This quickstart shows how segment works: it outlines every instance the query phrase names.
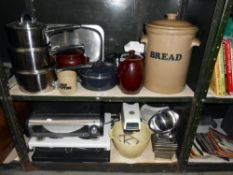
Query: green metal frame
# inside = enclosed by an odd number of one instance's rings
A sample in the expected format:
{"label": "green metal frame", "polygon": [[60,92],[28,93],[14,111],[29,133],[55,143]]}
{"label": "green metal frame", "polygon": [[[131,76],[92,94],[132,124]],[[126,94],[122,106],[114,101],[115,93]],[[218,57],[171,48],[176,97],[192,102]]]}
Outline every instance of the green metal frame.
{"label": "green metal frame", "polygon": [[22,129],[19,125],[19,122],[16,113],[12,98],[9,94],[8,87],[6,86],[8,81],[5,75],[6,75],[1,63],[0,64],[0,94],[3,111],[4,111],[6,119],[13,141],[15,145],[16,150],[18,154],[22,167],[28,167],[29,162],[28,151],[24,138],[23,134]]}
{"label": "green metal frame", "polygon": [[[216,58],[221,40],[223,35],[223,31],[226,24],[226,20],[230,13],[233,2],[233,0],[217,0],[215,11],[213,15],[213,19],[209,36],[199,76],[198,85],[193,98],[188,97],[176,98],[112,98],[110,97],[97,99],[91,97],[81,98],[70,98],[66,97],[62,98],[58,97],[46,97],[10,96],[7,86],[7,81],[4,70],[0,62],[0,92],[3,109],[6,115],[7,122],[14,142],[16,150],[20,159],[20,163],[25,170],[46,169],[58,169],[62,170],[69,169],[76,170],[99,171],[146,172],[150,172],[169,171],[173,172],[178,170],[182,171],[189,167],[188,160],[192,144],[201,115],[203,106],[206,99],[206,96],[215,61],[215,60],[211,58]],[[124,101],[157,102],[191,102],[192,105],[186,131],[184,135],[183,145],[182,145],[178,161],[177,163],[157,164],[148,163],[138,164],[132,164],[98,163],[66,163],[30,162],[28,155],[28,149],[23,136],[23,133],[19,125],[13,102],[14,100],[27,101],[89,101],[120,102]],[[192,168],[196,170],[199,167],[204,167],[209,171],[208,164],[202,164],[195,166]],[[182,4],[181,15],[185,12],[186,6]],[[181,0],[184,4],[188,4],[188,0]],[[213,102],[220,102],[222,101],[214,98]],[[207,99],[207,101],[211,101],[211,99]],[[220,166],[224,167],[224,163]]]}
{"label": "green metal frame", "polygon": [[[188,162],[189,157],[193,141],[195,137],[196,132],[199,122],[201,118],[203,107],[209,87],[210,82],[213,70],[216,59],[220,46],[222,39],[227,20],[230,14],[233,2],[233,0],[218,0],[216,6],[213,16],[213,20],[211,26],[211,28],[206,47],[203,59],[196,90],[192,104],[192,108],[190,112],[190,117],[185,135],[179,160],[180,161],[179,165],[181,165],[180,170],[184,170]],[[209,170],[208,168],[205,170]],[[233,165],[232,168],[233,171]]]}

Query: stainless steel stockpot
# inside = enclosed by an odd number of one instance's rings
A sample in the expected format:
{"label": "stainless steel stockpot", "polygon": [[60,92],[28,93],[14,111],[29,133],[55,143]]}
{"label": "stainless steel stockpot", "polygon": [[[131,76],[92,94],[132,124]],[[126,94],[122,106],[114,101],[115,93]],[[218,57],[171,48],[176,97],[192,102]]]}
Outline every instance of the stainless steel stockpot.
{"label": "stainless steel stockpot", "polygon": [[46,70],[34,71],[36,72],[24,71],[18,71],[14,72],[16,79],[21,91],[22,91],[26,93],[34,93],[47,92],[52,90],[55,88],[55,84],[56,76],[54,70],[44,69]]}
{"label": "stainless steel stockpot", "polygon": [[6,25],[6,30],[8,35],[9,41],[12,47],[19,48],[23,48],[42,47],[48,44],[47,43],[45,32],[46,26],[46,25],[42,23],[36,21],[34,17],[33,19],[30,15],[24,14],[23,14],[20,19],[20,21],[13,22]]}
{"label": "stainless steel stockpot", "polygon": [[14,68],[14,70],[19,71],[23,71],[21,70],[28,71],[34,71],[48,68],[52,63],[51,63],[49,54],[48,47],[43,47],[39,48],[14,48],[10,49],[11,61]]}

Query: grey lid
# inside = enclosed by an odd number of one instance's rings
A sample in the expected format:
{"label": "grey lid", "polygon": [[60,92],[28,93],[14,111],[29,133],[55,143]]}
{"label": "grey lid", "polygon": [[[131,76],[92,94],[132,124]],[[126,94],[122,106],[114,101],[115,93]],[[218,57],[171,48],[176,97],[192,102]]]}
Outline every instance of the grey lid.
{"label": "grey lid", "polygon": [[42,23],[38,22],[37,22],[36,18],[34,18],[27,14],[23,14],[20,19],[20,21],[18,21],[12,22],[6,25],[8,27],[16,29],[38,29],[46,27],[46,25]]}

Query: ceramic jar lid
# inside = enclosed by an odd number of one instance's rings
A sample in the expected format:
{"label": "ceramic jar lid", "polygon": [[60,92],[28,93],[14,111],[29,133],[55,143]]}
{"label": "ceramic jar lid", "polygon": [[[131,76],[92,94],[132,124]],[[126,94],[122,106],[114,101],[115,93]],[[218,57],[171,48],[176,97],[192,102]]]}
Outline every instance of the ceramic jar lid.
{"label": "ceramic jar lid", "polygon": [[137,54],[136,54],[134,50],[130,50],[128,53],[123,55],[123,58],[127,59],[131,59],[135,60],[138,59],[142,59],[142,56],[141,56]]}
{"label": "ceramic jar lid", "polygon": [[158,31],[165,32],[172,32],[170,31],[177,32],[189,32],[194,33],[198,31],[198,28],[190,23],[190,22],[182,20],[178,20],[177,18],[177,14],[173,13],[169,13],[167,14],[166,15],[166,19],[153,21],[150,23],[146,24],[147,30],[150,32],[154,32]]}

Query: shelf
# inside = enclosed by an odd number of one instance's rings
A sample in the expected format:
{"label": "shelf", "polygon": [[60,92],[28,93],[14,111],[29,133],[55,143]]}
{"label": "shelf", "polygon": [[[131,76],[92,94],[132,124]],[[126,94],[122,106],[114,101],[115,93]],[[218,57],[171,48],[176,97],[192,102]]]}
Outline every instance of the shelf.
{"label": "shelf", "polygon": [[106,172],[111,171],[118,171],[119,173],[119,170],[126,172],[145,172],[145,170],[148,170],[148,172],[162,172],[160,171],[172,172],[177,171],[177,160],[175,156],[171,159],[154,159],[154,154],[152,151],[151,142],[148,146],[144,151],[140,157],[133,159],[129,159],[119,155],[118,151],[115,148],[112,142],[111,143],[110,158],[110,162],[76,162],[50,162],[34,161],[31,163],[37,167],[37,169],[50,170],[65,170],[70,169],[68,170],[97,171],[101,171],[105,170]]}
{"label": "shelf", "polygon": [[[25,137],[25,140],[28,144],[30,150],[32,150],[37,147],[44,148],[49,147],[47,146],[54,148],[64,147],[69,148],[103,148],[106,150],[110,150],[110,163],[124,163],[128,164],[143,163],[176,163],[177,161],[175,154],[171,159],[154,158],[154,152],[152,151],[152,147],[151,140],[149,143],[146,148],[140,156],[136,158],[130,159],[120,155],[120,154],[115,147],[114,143],[113,143],[109,137],[109,135],[111,128],[111,124],[109,123],[105,125],[104,126],[104,132],[103,136],[93,139],[84,139],[77,137],[52,138],[44,137],[46,138],[40,139],[33,137],[29,138]],[[105,117],[105,121],[111,121],[111,115],[106,113]]]}
{"label": "shelf", "polygon": [[206,99],[203,101],[206,103],[233,103],[233,96],[228,95],[224,96],[220,96],[215,94],[211,89],[209,89],[207,95]]}
{"label": "shelf", "polygon": [[[123,156],[121,156],[115,147],[113,143],[114,142],[111,142],[110,149],[110,162],[107,163],[113,164],[115,163],[122,164],[120,163],[129,164],[136,164],[141,163],[146,164],[144,163],[162,164],[176,164],[177,162],[176,156],[174,155],[171,159],[155,158],[153,153],[152,148],[151,142],[149,143],[147,147],[144,151],[139,157],[131,159],[127,158],[126,158]],[[29,152],[31,158],[31,156],[32,152]],[[53,162],[56,163],[58,162]]]}
{"label": "shelf", "polygon": [[229,171],[233,171],[233,164],[229,163],[188,163],[186,167],[186,171],[189,172],[204,172],[204,171],[208,172],[217,171],[222,171],[220,172],[225,171],[223,172]]}
{"label": "shelf", "polygon": [[[151,172],[155,172],[168,171],[172,172],[177,171],[177,160],[175,156],[171,159],[154,158],[154,154],[152,150],[151,142],[149,143],[147,147],[142,154],[142,155],[134,159],[129,159],[124,157],[119,154],[115,147],[113,143],[111,141],[110,148],[110,162],[64,162],[54,162],[38,161],[34,161],[31,163],[37,167],[37,168],[45,170],[45,169],[52,170],[65,170],[69,169],[70,170],[80,170],[97,171],[101,171],[105,168],[105,171],[119,171],[119,169],[123,170],[126,172],[144,172],[146,167]],[[29,156],[31,160],[32,152],[29,152]]]}
{"label": "shelf", "polygon": [[210,157],[202,159],[204,158],[196,158],[194,159],[190,158],[189,161],[190,165],[192,163],[231,163],[231,164],[233,163],[233,159],[231,159],[228,161],[225,160],[221,158],[214,156],[212,156]]}
{"label": "shelf", "polygon": [[33,94],[25,93],[20,90],[18,85],[16,85],[10,89],[10,96],[11,94],[14,100],[31,101],[35,100],[42,101],[94,101],[117,102],[135,101],[144,102],[179,102],[191,102],[192,98],[194,95],[193,91],[187,86],[186,85],[184,89],[182,92],[175,94],[168,95],[166,94],[161,94],[153,92],[149,90],[144,87],[141,90],[138,94],[126,94],[121,91],[117,85],[113,88],[109,90],[103,91],[94,91],[88,90],[84,88],[79,84],[78,85],[78,89],[76,94],[68,96],[63,95],[56,89],[53,90],[49,92],[43,93],[39,93]]}
{"label": "shelf", "polygon": [[[229,159],[229,161],[225,159],[218,157],[214,155],[210,155],[209,157],[203,158],[189,158],[189,164],[233,164],[233,159]],[[199,125],[197,129],[197,133],[206,133],[210,130],[208,129],[212,126],[207,125],[203,126]],[[218,131],[226,135],[226,133],[222,130],[221,125],[222,119],[214,119],[217,125],[217,128],[214,128]]]}
{"label": "shelf", "polygon": [[54,163],[55,162],[33,162],[33,166],[34,164],[38,170],[55,170],[57,171],[72,170],[97,172],[103,172],[101,171],[108,172],[122,172],[127,173],[125,172],[133,173],[131,172],[138,173],[145,173],[160,172],[158,173],[165,172],[177,172],[178,168],[177,164],[171,164],[163,163],[159,164],[149,163],[138,163],[134,164],[120,163],[86,163],[88,162],[82,163],[58,162]]}
{"label": "shelf", "polygon": [[142,154],[142,155],[134,159],[132,159],[126,158],[120,155],[116,149],[113,143],[111,142],[110,160],[111,163],[124,163],[128,164],[143,163],[151,163],[160,164],[164,163],[169,164],[173,164],[177,162],[177,160],[175,154],[171,159],[155,158],[153,153],[152,148],[151,142],[150,141],[147,147]]}
{"label": "shelf", "polygon": [[[110,139],[108,135],[109,134],[111,125],[109,124],[105,125],[103,138],[91,139],[85,139],[85,142],[83,146],[83,139],[81,139],[74,137],[72,141],[68,138],[61,138],[63,139],[55,138],[57,139],[51,138],[45,138],[41,140],[38,140],[35,138],[28,139],[30,138],[25,137],[25,140],[28,144],[30,150],[29,155],[31,161],[32,154],[34,147],[48,147],[48,145],[55,148],[62,147],[72,147],[70,148],[78,147],[82,148],[88,145],[88,148],[96,148],[96,146],[100,148],[105,148],[106,150],[110,150],[110,162],[100,162],[102,163],[94,162],[65,162],[67,161],[61,162],[55,162],[35,161],[31,162],[39,166],[46,166],[45,163],[49,163],[49,166],[63,165],[67,165],[70,169],[76,168],[80,166],[81,169],[85,168],[85,165],[92,166],[96,169],[101,163],[101,167],[104,166],[108,169],[122,168],[125,167],[127,171],[134,171],[135,167],[140,169],[146,166],[152,168],[152,167],[156,170],[160,170],[166,167],[173,169],[173,172],[177,167],[177,160],[175,155],[170,159],[155,158],[152,149],[151,140],[143,153],[139,157],[132,159],[126,158],[120,155],[116,148],[114,144]],[[107,121],[109,120],[110,114],[104,119]],[[130,166],[129,169],[127,169],[127,166]],[[94,141],[97,144],[93,144]],[[69,145],[66,144],[69,143]]]}
{"label": "shelf", "polygon": [[14,147],[8,155],[3,162],[3,164],[8,164],[12,162],[12,161],[16,161],[19,162],[19,159],[16,151]]}

